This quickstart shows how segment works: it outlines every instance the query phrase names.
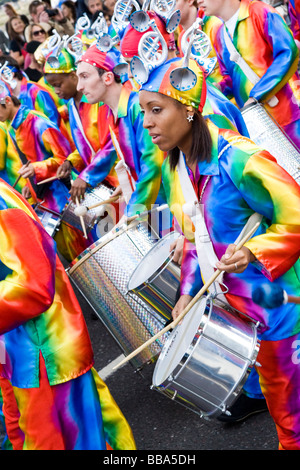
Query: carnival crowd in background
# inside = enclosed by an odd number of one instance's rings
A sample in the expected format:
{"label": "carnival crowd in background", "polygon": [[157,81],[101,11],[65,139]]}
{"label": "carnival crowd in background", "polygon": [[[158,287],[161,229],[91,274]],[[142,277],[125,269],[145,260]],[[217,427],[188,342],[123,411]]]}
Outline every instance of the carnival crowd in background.
{"label": "carnival crowd in background", "polygon": [[[291,360],[293,348],[300,336],[300,304],[296,301],[270,307],[255,302],[252,297],[254,287],[268,283],[296,298],[300,297],[300,202],[299,177],[291,174],[272,152],[253,141],[241,111],[261,103],[299,155],[300,143],[300,79],[298,73],[300,38],[300,2],[296,0],[282,2],[250,0],[178,0],[173,2],[96,0],[69,0],[57,2],[32,0],[26,13],[18,14],[18,4],[6,3],[3,7],[7,20],[0,34],[0,360],[1,417],[6,434],[2,449],[30,450],[136,450],[134,432],[95,369],[91,343],[81,308],[64,268],[108,232],[114,234],[142,213],[150,211],[158,239],[171,232],[177,232],[174,258],[181,270],[177,301],[172,310],[172,319],[178,318],[217,268],[223,273],[222,282],[215,281],[212,285],[215,293],[232,307],[260,323],[258,368],[253,367],[238,399],[218,420],[229,422],[241,421],[251,414],[269,410],[276,426],[280,449],[300,449],[300,366]],[[112,201],[108,210],[98,216],[101,223],[90,228],[86,222],[87,210],[79,211],[86,198],[98,190]],[[251,215],[257,217],[260,223],[254,236],[235,252],[234,247]],[[148,32],[155,33],[156,48],[143,56],[141,44]],[[60,225],[50,234],[45,226],[50,215],[59,219]],[[187,207],[194,200],[205,208],[203,219]],[[197,50],[197,30],[205,34],[210,46],[204,54],[205,41]],[[152,207],[168,206],[167,217],[156,219]]]}

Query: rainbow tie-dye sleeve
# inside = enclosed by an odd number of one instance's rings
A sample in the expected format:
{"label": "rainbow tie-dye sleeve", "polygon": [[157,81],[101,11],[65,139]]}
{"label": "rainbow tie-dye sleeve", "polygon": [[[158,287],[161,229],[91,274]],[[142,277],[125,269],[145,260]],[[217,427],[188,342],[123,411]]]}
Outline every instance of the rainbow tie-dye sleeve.
{"label": "rainbow tie-dye sleeve", "polygon": [[27,81],[24,76],[21,83],[21,89],[19,97],[21,103],[27,106],[31,109],[40,112],[46,116],[50,121],[54,123],[59,127],[61,119],[55,101],[51,95],[46,89],[34,82]]}
{"label": "rainbow tie-dye sleeve", "polygon": [[[292,295],[299,295],[300,289],[299,277],[300,267],[299,260],[300,248],[300,187],[290,175],[277,164],[275,159],[266,151],[259,148],[250,140],[230,130],[218,129],[208,121],[213,144],[211,161],[198,163],[199,177],[194,178],[191,171],[189,175],[199,197],[206,179],[210,177],[202,198],[205,221],[217,258],[221,259],[229,244],[235,243],[249,218],[255,212],[262,214],[263,219],[254,236],[245,244],[256,258],[243,273],[225,273],[223,281],[228,288],[227,298],[230,304],[238,310],[247,313],[264,325],[264,339],[279,339],[289,334],[298,333],[300,306],[286,305],[272,311],[268,311],[252,301],[252,292],[255,287],[264,282],[274,282]],[[171,171],[167,158],[163,165],[162,174],[163,182],[170,209],[190,243],[185,245],[185,251],[182,264],[182,272],[181,293],[193,295],[201,287],[202,283],[196,263],[194,228],[192,221],[182,210],[185,200],[177,171]]]}
{"label": "rainbow tie-dye sleeve", "polygon": [[49,308],[53,301],[55,289],[54,273],[56,256],[55,243],[50,237],[45,237],[44,230],[41,225],[30,217],[22,209],[8,208],[0,195],[0,237],[1,241],[0,254],[0,272],[6,270],[7,274],[5,280],[1,275],[0,290],[0,335],[15,328],[29,320],[39,315]]}

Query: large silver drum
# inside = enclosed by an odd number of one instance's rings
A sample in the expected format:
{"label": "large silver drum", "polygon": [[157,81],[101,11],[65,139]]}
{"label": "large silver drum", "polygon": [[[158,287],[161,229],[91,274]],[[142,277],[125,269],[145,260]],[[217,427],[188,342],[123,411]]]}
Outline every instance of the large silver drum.
{"label": "large silver drum", "polygon": [[[121,348],[125,356],[132,352],[157,333],[166,325],[163,319],[152,309],[134,294],[128,294],[127,285],[133,271],[156,241],[151,238],[147,224],[140,224],[128,230],[121,230],[116,234],[107,234],[93,244],[75,260],[71,264],[67,271],[71,280],[91,306]],[[146,363],[155,361],[160,352],[166,338],[165,334],[161,340],[151,345],[130,361],[136,369],[143,367]]]}
{"label": "large silver drum", "polygon": [[167,340],[157,361],[153,375],[153,388],[159,391],[205,418],[215,417],[224,412],[228,412],[227,408],[232,404],[239,394],[255,362],[259,349],[259,341],[257,337],[258,325],[253,321],[244,319],[233,309],[227,310],[227,307],[219,305],[210,298],[202,297],[185,316],[182,321],[172,332]]}
{"label": "large silver drum", "polygon": [[249,133],[250,139],[260,147],[270,152],[276,159],[278,164],[281,166],[300,184],[300,151],[294,144],[279,125],[268,112],[262,104],[258,103],[252,103],[240,109]]}
{"label": "large silver drum", "polygon": [[173,254],[170,250],[170,246],[172,242],[178,239],[180,234],[174,231],[166,235],[154,245],[141,261],[133,272],[127,286],[129,293],[133,293],[140,297],[145,302],[153,308],[166,320],[170,320],[172,311],[175,305],[178,290],[180,282],[180,266],[173,262]]}

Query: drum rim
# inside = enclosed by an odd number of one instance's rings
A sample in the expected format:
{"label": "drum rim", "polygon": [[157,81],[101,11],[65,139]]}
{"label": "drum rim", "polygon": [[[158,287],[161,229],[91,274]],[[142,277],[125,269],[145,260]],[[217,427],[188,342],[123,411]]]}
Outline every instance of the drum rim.
{"label": "drum rim", "polygon": [[[165,355],[173,341],[173,335],[170,335],[163,347],[161,351],[154,370],[153,373],[153,382],[155,376],[158,371],[161,364],[164,359]],[[206,296],[202,296],[191,309],[192,313],[200,302],[205,304],[201,317],[199,320],[197,329],[191,342],[190,347],[194,343],[195,337],[198,332],[203,319],[205,312],[207,304],[207,300]],[[166,382],[170,383],[169,378],[171,374],[175,379],[175,371],[179,368],[182,370],[181,363],[183,359],[186,354],[186,350],[181,357],[179,361],[169,373],[165,379],[158,385],[154,384],[154,386],[166,386],[162,384],[165,384]],[[177,325],[174,331],[174,336],[176,333],[180,325]],[[196,342],[197,343],[202,335],[198,335]],[[184,368],[187,363],[187,357],[184,362]],[[210,308],[209,315],[211,312],[212,308]],[[192,356],[189,354],[189,358]],[[176,376],[178,376],[178,373],[176,373]],[[193,349],[194,351],[194,344]],[[203,332],[203,327],[202,330]]]}

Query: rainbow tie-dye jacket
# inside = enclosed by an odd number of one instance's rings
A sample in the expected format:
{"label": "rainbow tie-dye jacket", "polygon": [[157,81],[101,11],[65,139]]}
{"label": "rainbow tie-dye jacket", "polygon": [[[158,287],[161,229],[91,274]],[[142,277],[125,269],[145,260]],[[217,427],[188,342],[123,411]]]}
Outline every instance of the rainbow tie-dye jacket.
{"label": "rainbow tie-dye jacket", "polygon": [[57,107],[53,98],[46,88],[44,88],[40,85],[34,82],[29,81],[24,77],[21,82],[21,86],[20,93],[18,97],[22,104],[33,110],[38,111],[42,113],[46,116],[60,128],[61,119]]}
{"label": "rainbow tie-dye jacket", "polygon": [[[263,102],[268,110],[279,124],[284,127],[300,118],[300,111],[289,81],[294,75],[297,69],[299,53],[291,32],[282,18],[275,9],[260,1],[241,0],[238,21],[234,32],[233,43],[243,58],[257,75],[261,77],[258,83],[254,86],[245,75],[237,64],[230,59],[230,55],[225,43],[224,34],[225,25],[221,26],[216,34],[214,46],[220,65],[220,70],[224,78],[220,83],[225,96],[234,97],[238,106],[242,108],[246,101],[251,97]],[[271,107],[266,103],[275,94],[280,102],[275,107]]]}
{"label": "rainbow tie-dye jacket", "polygon": [[[8,128],[9,132],[21,151],[25,154],[26,158],[31,161],[35,169],[35,178],[36,182],[55,176],[57,169],[70,154],[71,150],[68,140],[64,137],[55,124],[50,122],[47,118],[25,106],[21,105]],[[60,212],[65,206],[69,198],[69,192],[66,186],[60,181],[56,180],[51,183],[45,195],[45,201],[44,205],[55,211]],[[15,173],[17,179],[17,165],[16,164]]]}
{"label": "rainbow tie-dye jacket", "polygon": [[99,104],[89,104],[83,95],[77,112],[86,138],[85,139],[76,118],[75,100],[72,98],[61,108],[59,108],[59,112],[63,114],[64,120],[68,122],[73,142],[75,143],[76,150],[69,155],[68,158],[72,163],[73,166],[79,171],[85,168],[92,160],[94,155],[99,149],[98,118],[99,120]]}
{"label": "rainbow tie-dye jacket", "polygon": [[88,332],[79,304],[69,282],[63,266],[57,256],[55,242],[48,236],[31,208],[20,195],[0,179],[0,341],[4,344],[5,354],[5,362],[0,369],[3,376],[11,381],[12,385],[22,388],[39,387],[39,353],[44,357],[50,385],[62,383],[81,375],[93,366],[93,354]]}
{"label": "rainbow tie-dye jacket", "polygon": [[[16,181],[18,177],[18,170],[22,167],[22,163],[20,159],[17,151],[9,134],[6,123],[0,123],[0,177],[9,184],[13,186]],[[16,185],[16,189],[21,193],[23,188],[26,184],[26,179],[21,178]]]}
{"label": "rainbow tie-dye jacket", "polygon": [[[300,331],[300,305],[287,304],[277,309],[266,310],[252,302],[252,290],[268,279],[279,285],[291,295],[300,295],[300,187],[275,161],[269,153],[257,147],[253,142],[231,130],[219,129],[208,120],[213,146],[211,163],[202,162],[198,164],[198,173],[195,180],[190,170],[189,175],[199,196],[208,175],[210,179],[203,194],[204,215],[207,227],[216,255],[220,259],[229,244],[234,243],[250,216],[255,212],[263,214],[263,220],[255,235],[246,245],[258,260],[254,263],[250,264],[242,274],[224,274],[224,282],[228,289],[227,299],[232,306],[263,324],[263,339],[276,340],[287,337]],[[185,202],[177,171],[171,171],[167,158],[162,167],[162,178],[169,207],[187,238],[184,253],[182,265],[181,294],[195,295],[202,286],[200,270],[194,242],[194,228],[190,218],[182,212],[182,207]],[[232,145],[217,159],[221,151],[230,141]]]}
{"label": "rainbow tie-dye jacket", "polygon": [[296,38],[299,42],[300,40],[300,1],[298,0],[289,0],[288,5],[288,9],[291,22],[291,29],[293,33],[295,40]]}

